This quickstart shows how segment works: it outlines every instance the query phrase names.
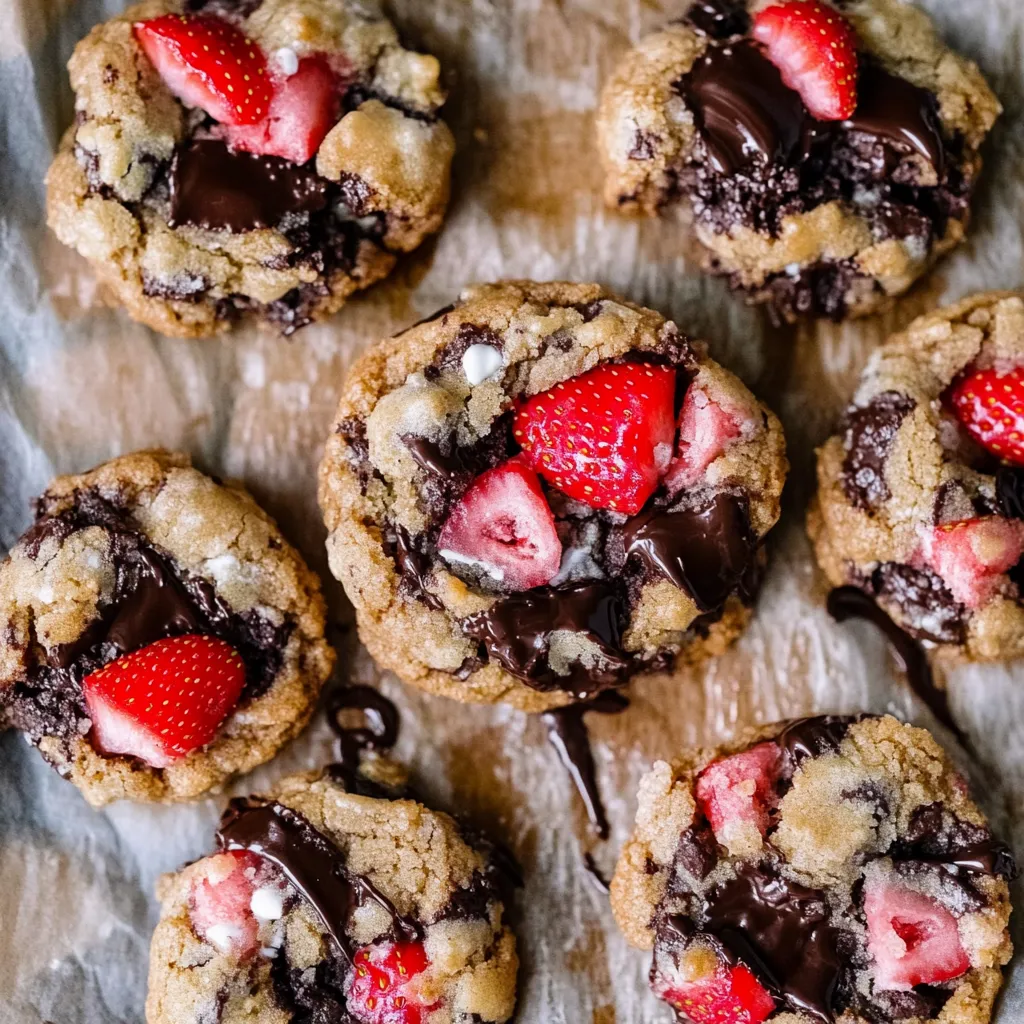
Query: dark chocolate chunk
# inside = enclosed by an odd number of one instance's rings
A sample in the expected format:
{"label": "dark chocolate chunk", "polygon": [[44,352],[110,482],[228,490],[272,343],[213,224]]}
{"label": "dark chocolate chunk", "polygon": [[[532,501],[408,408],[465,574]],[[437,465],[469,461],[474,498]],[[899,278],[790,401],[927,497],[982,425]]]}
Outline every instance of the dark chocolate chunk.
{"label": "dark chocolate chunk", "polygon": [[426,587],[426,580],[430,570],[428,559],[417,547],[403,526],[395,526],[394,557],[405,588],[415,598],[421,601],[430,609],[441,610],[445,605]]}
{"label": "dark chocolate chunk", "polygon": [[996,498],[999,514],[1009,519],[1019,519],[1024,520],[1024,469],[1013,466],[1001,466],[996,473]]}
{"label": "dark chocolate chunk", "polygon": [[902,422],[917,406],[912,398],[894,391],[887,391],[875,396],[867,405],[850,409],[846,414],[844,428],[844,445],[846,454],[843,462],[842,483],[847,497],[855,507],[871,512],[891,496],[885,477],[885,465]]}
{"label": "dark chocolate chunk", "polygon": [[855,716],[826,715],[792,720],[786,724],[776,741],[786,752],[793,767],[799,767],[805,759],[839,752],[840,745],[850,726],[859,719]]}
{"label": "dark chocolate chunk", "polygon": [[170,226],[190,225],[210,230],[249,231],[258,228],[276,228],[290,215],[305,215],[323,210],[329,201],[330,183],[311,170],[278,157],[256,155],[232,150],[216,139],[193,139],[176,150],[170,169]]}
{"label": "dark chocolate chunk", "polygon": [[718,846],[711,828],[706,821],[701,820],[693,824],[681,834],[674,858],[673,869],[673,877],[678,876],[678,869],[682,868],[698,881],[702,881],[714,868],[718,861]]}
{"label": "dark chocolate chunk", "polygon": [[929,570],[919,569],[900,563],[882,563],[871,576],[870,586],[881,603],[897,608],[907,631],[916,638],[941,643],[963,643],[966,636],[967,609],[957,601],[941,577]]}
{"label": "dark chocolate chunk", "polygon": [[665,512],[657,511],[644,513],[628,521],[623,527],[624,543],[627,559],[636,558],[651,572],[661,576],[692,597],[701,613],[720,609],[731,594],[741,589],[755,559],[757,539],[750,527],[746,501],[722,491],[698,508]]}

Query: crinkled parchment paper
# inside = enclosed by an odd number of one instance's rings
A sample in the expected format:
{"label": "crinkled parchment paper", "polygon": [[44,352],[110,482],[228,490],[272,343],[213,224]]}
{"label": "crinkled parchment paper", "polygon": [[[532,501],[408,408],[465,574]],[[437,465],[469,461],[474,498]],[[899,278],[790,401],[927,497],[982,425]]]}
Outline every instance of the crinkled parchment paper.
{"label": "crinkled parchment paper", "polygon": [[[773,406],[785,423],[794,468],[756,620],[735,649],[700,671],[637,682],[630,711],[618,717],[589,716],[614,836],[594,854],[608,868],[630,824],[637,780],[650,761],[690,744],[723,740],[748,723],[827,710],[888,710],[930,726],[928,712],[910,696],[881,639],[866,626],[831,623],[802,528],[816,445],[828,435],[872,347],[921,312],[979,289],[1022,285],[1024,9],[1019,0],[925,0],[948,38],[982,65],[1007,108],[988,149],[988,164],[971,241],[888,316],[868,322],[774,331],[717,283],[699,277],[677,224],[628,221],[602,209],[591,123],[600,85],[631,41],[681,12],[685,0],[396,0],[390,11],[407,39],[441,56],[453,90],[446,114],[458,137],[453,208],[443,233],[368,295],[351,302],[331,323],[304,329],[291,342],[253,330],[206,343],[162,339],[106,306],[87,265],[48,234],[43,215],[43,174],[73,110],[64,65],[79,37],[121,7],[117,0],[0,0],[0,551],[29,523],[28,502],[55,473],[81,470],[118,453],[154,444],[188,449],[207,470],[243,479],[325,576],[324,532],[315,503],[314,474],[345,369],[364,347],[448,303],[465,282],[508,276],[596,279],[676,319]],[[0,735],[0,1020],[4,1024],[141,1022],[156,876],[209,849],[223,796],[188,807],[92,809],[15,734]],[[471,707],[420,695],[379,674],[357,643],[339,586],[328,584],[343,677],[379,684],[403,708],[404,728],[398,754],[413,766],[418,787],[440,806],[464,812],[512,845],[527,871],[520,925],[519,1021],[531,1024],[643,1024],[670,1019],[646,989],[647,959],[618,938],[607,903],[581,868],[580,845],[594,846],[578,803],[544,738],[543,723],[503,709]],[[1024,851],[1024,662],[1012,666],[962,669],[946,674],[954,713],[982,753],[974,777],[990,811],[1004,816],[1017,851]],[[287,771],[318,765],[330,756],[331,740],[322,720],[278,759],[236,788],[254,790]],[[999,1024],[1024,1022],[1024,968],[1009,977]],[[1017,885],[1017,943],[1023,949],[1024,894]]]}

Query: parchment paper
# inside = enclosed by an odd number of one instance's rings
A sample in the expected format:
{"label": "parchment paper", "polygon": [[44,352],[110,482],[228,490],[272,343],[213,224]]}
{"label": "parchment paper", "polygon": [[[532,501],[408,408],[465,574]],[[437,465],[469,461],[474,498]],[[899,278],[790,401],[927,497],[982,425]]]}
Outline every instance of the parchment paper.
{"label": "parchment paper", "polygon": [[[992,140],[972,240],[888,316],[857,324],[773,330],[718,283],[700,278],[676,223],[625,220],[602,209],[591,119],[601,83],[632,40],[682,12],[685,0],[396,0],[390,10],[406,39],[440,55],[453,88],[446,114],[458,138],[453,206],[442,236],[327,324],[304,329],[290,342],[252,330],[218,341],[186,342],[161,338],[105,307],[87,265],[46,232],[42,176],[73,111],[64,65],[79,37],[122,5],[116,0],[0,0],[0,551],[9,546],[29,522],[28,502],[55,473],[80,470],[121,452],[155,444],[189,449],[209,471],[242,478],[327,580],[343,678],[379,684],[404,710],[399,755],[413,766],[416,785],[437,804],[466,814],[512,845],[527,871],[520,912],[519,1021],[529,1024],[646,1024],[671,1018],[645,987],[649,956],[629,950],[616,932],[606,900],[581,868],[580,842],[608,869],[631,823],[637,779],[650,762],[696,742],[715,743],[749,723],[827,710],[890,710],[920,724],[935,725],[905,687],[880,637],[864,626],[831,623],[802,528],[816,445],[830,432],[872,347],[917,314],[976,289],[1022,285],[1024,9],[1019,0],[922,0],[960,50],[980,61],[1007,109]],[[545,741],[543,724],[503,708],[468,707],[419,694],[378,673],[354,637],[350,610],[327,571],[313,477],[345,369],[365,346],[449,302],[466,282],[505,276],[596,279],[673,317],[774,407],[785,423],[793,466],[783,521],[773,535],[771,568],[752,628],[730,653],[699,671],[635,683],[632,709],[618,717],[589,716],[613,829],[610,843],[594,845],[570,784]],[[142,1021],[149,935],[156,918],[155,877],[209,850],[223,797],[176,809],[121,805],[95,812],[16,735],[0,735],[0,1023],[107,1024]],[[1016,849],[1024,853],[1024,663],[948,672],[952,708],[985,759],[973,772],[988,809],[1003,818]],[[241,793],[327,760],[332,742],[322,720],[277,760],[235,787]],[[1024,1022],[1024,967],[1010,973],[999,1024]],[[1016,936],[1021,949],[1024,899],[1018,882]]]}

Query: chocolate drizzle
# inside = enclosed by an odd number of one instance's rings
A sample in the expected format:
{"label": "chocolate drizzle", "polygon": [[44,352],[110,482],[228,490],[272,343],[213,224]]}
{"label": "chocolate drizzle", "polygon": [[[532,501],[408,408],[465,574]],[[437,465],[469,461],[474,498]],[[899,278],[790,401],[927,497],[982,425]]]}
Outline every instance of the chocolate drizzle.
{"label": "chocolate drizzle", "polygon": [[347,922],[353,909],[369,897],[391,916],[395,937],[416,938],[420,935],[419,924],[399,914],[396,908],[366,877],[348,873],[342,853],[333,842],[321,833],[301,814],[278,802],[267,803],[241,800],[232,802],[223,819],[217,837],[223,850],[248,850],[276,864],[294,887],[313,908],[339,951],[348,962],[352,963],[352,949],[346,933]]}
{"label": "chocolate drizzle", "polygon": [[[342,782],[348,790],[366,795],[385,795],[379,787],[360,776],[359,769],[362,751],[387,751],[397,742],[400,726],[399,710],[388,698],[369,686],[352,685],[337,688],[328,696],[326,712],[328,724],[338,739],[338,760],[326,769],[332,778]],[[348,710],[362,711],[365,725],[360,726],[346,726],[340,717]]]}
{"label": "chocolate drizzle", "polygon": [[767,163],[787,162],[801,141],[807,113],[799,94],[784,85],[779,71],[752,40],[742,40],[725,46],[712,46],[683,81],[682,88],[702,135],[712,168],[719,174],[732,175],[756,158]]}
{"label": "chocolate drizzle", "polygon": [[900,662],[912,689],[926,704],[938,720],[944,725],[964,744],[968,740],[953,718],[949,706],[947,695],[935,685],[928,660],[919,643],[896,624],[876,602],[856,587],[845,586],[831,590],[827,602],[828,613],[839,623],[857,617],[870,622],[883,632]]}
{"label": "chocolate drizzle", "polygon": [[730,594],[737,592],[744,598],[753,597],[744,585],[755,562],[757,539],[751,529],[745,501],[731,494],[720,493],[696,509],[643,514],[628,521],[623,528],[624,542],[627,558],[637,557],[650,570],[663,576],[681,590],[691,596],[702,613],[721,609]]}
{"label": "chocolate drizzle", "polygon": [[311,170],[279,157],[258,155],[232,150],[217,139],[193,139],[176,150],[170,168],[170,217],[168,223],[172,228],[187,225],[205,229],[244,232],[260,228],[277,228],[290,216],[320,212],[328,205],[331,183]]}
{"label": "chocolate drizzle", "polygon": [[727,952],[757,972],[775,997],[792,1009],[829,1023],[834,1019],[833,1002],[842,967],[839,932],[832,924],[826,893],[783,878],[772,865],[739,864],[735,878],[712,889],[707,896],[703,928],[721,942]]}
{"label": "chocolate drizzle", "polygon": [[584,804],[591,825],[600,839],[607,839],[609,832],[609,825],[597,782],[595,765],[588,732],[583,716],[590,711],[606,714],[619,714],[629,706],[629,700],[623,695],[610,690],[589,701],[544,712],[542,716],[548,728],[548,738],[563,765],[568,771]]}

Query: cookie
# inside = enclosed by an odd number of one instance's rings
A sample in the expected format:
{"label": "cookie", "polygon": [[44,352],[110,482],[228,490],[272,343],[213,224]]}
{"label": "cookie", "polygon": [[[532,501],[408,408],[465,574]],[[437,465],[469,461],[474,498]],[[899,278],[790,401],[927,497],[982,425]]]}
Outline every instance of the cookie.
{"label": "cookie", "polygon": [[696,0],[683,19],[642,40],[624,59],[603,90],[597,124],[609,206],[652,215],[680,204],[706,254],[707,268],[784,322],[810,315],[839,319],[871,313],[887,305],[965,237],[972,194],[982,168],[978,150],[1002,108],[975,65],[945,47],[925,13],[900,0],[813,0],[807,4],[791,0]]}
{"label": "cookie", "polygon": [[437,113],[444,99],[436,58],[406,50],[374,0],[147,0],[93,29],[77,46],[68,65],[75,97],[76,121],[64,136],[48,177],[48,222],[62,242],[78,250],[132,317],[169,336],[206,336],[226,329],[241,316],[255,320],[286,334],[338,310],[349,296],[389,274],[399,254],[413,250],[440,226],[447,205],[454,138]]}
{"label": "cookie", "polygon": [[146,451],[120,457],[82,475],[58,477],[37,501],[35,522],[0,566],[0,725],[20,729],[60,774],[75,783],[90,803],[99,806],[114,800],[176,801],[193,799],[268,760],[306,725],[335,658],[324,637],[326,611],[318,580],[268,517],[239,485],[219,482],[192,468],[187,454]]}
{"label": "cookie", "polygon": [[413,685],[464,701],[507,702],[530,712],[563,705],[625,682],[637,672],[668,668],[676,658],[718,653],[740,633],[748,619],[764,563],[763,540],[779,516],[779,499],[788,467],[780,422],[674,323],[590,284],[507,282],[468,289],[457,303],[371,350],[351,369],[320,470],[320,501],[327,526],[330,565],[356,607],[360,637],[379,663]]}
{"label": "cookie", "polygon": [[742,1020],[748,1024],[888,1024],[895,1021],[987,1024],[1011,952],[1009,885],[1017,870],[1007,847],[994,838],[984,815],[969,797],[967,785],[930,734],[886,716],[828,716],[781,723],[748,731],[740,741],[714,750],[697,750],[672,763],[657,762],[641,782],[635,830],[620,858],[611,889],[612,911],[629,942],[652,952],[651,989],[678,1010],[679,1020],[703,1024]]}
{"label": "cookie", "polygon": [[1011,292],[976,295],[954,306],[919,318],[873,354],[839,432],[818,451],[818,494],[809,516],[809,528],[819,563],[833,585],[856,585],[875,600],[899,626],[937,652],[974,660],[1005,659],[1024,655],[1024,605],[1021,601],[1019,564],[1024,553],[1024,453],[1016,439],[1024,436],[1024,390],[1017,381],[1017,367],[1024,367],[1024,302]]}
{"label": "cookie", "polygon": [[506,921],[503,892],[508,887],[494,848],[450,819],[401,794],[392,764],[381,786],[382,764],[371,764],[347,784],[329,774],[290,776],[266,797],[232,803],[218,835],[223,852],[202,859],[160,881],[161,916],[152,940],[146,1017],[149,1024],[199,1024],[206,1021],[282,1024],[318,1021],[359,1024],[459,1024],[507,1021],[514,1010],[517,965],[515,938]]}

